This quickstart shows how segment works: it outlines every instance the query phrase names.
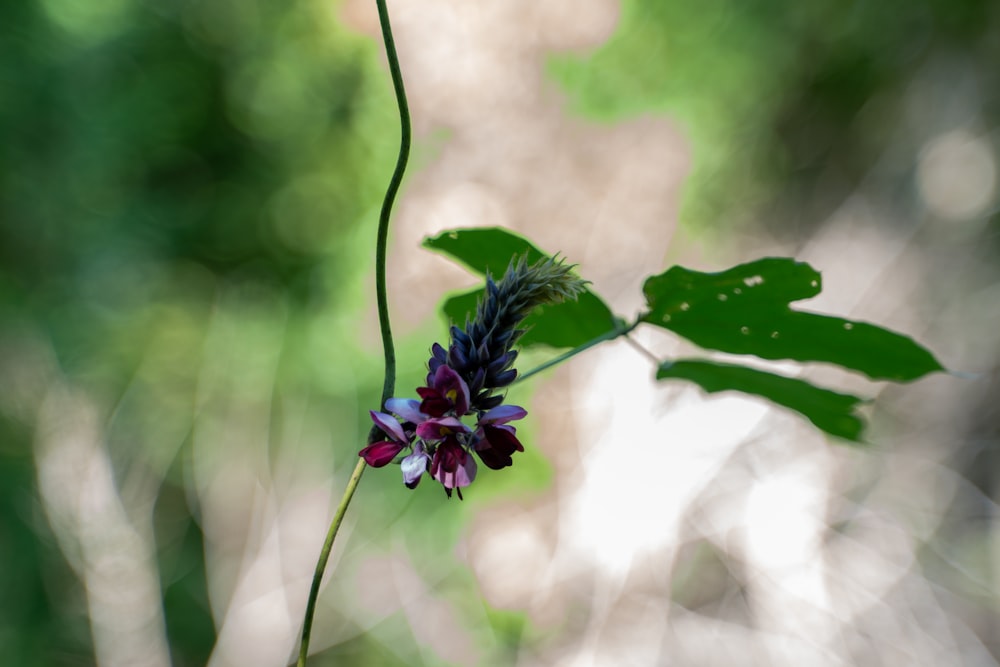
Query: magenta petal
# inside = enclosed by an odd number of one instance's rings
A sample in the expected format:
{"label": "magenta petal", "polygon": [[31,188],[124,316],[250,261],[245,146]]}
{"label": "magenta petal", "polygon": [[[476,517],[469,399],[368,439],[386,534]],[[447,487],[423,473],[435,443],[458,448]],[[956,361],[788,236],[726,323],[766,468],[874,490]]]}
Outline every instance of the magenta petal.
{"label": "magenta petal", "polygon": [[475,479],[477,471],[477,464],[474,456],[467,455],[464,463],[459,466],[455,473],[455,487],[468,487]]}
{"label": "magenta petal", "polygon": [[512,454],[518,451],[524,451],[523,447],[516,437],[514,428],[509,426],[493,426],[487,425],[480,430],[481,436],[476,443],[475,449],[481,460],[489,467],[493,469],[499,469],[513,465]]}
{"label": "magenta petal", "polygon": [[449,436],[461,432],[469,432],[469,428],[463,424],[455,417],[445,417],[427,420],[417,426],[416,433],[420,438],[427,440],[441,440]]}
{"label": "magenta petal", "polygon": [[512,465],[513,461],[511,455],[506,455],[486,445],[483,447],[477,447],[476,452],[485,465],[494,470],[498,470]]}
{"label": "magenta petal", "polygon": [[456,414],[460,416],[466,414],[469,409],[470,396],[468,386],[455,370],[446,365],[442,365],[436,372],[433,379],[433,387],[453,405]]}
{"label": "magenta petal", "polygon": [[437,418],[441,417],[454,408],[453,404],[440,391],[433,387],[418,387],[416,390],[422,401],[419,406],[420,412],[426,415]]}
{"label": "magenta petal", "polygon": [[421,423],[429,417],[420,411],[420,401],[415,399],[390,398],[386,402],[386,408],[403,418],[403,420],[417,424]]}
{"label": "magenta petal", "polygon": [[370,415],[372,419],[384,432],[395,440],[401,443],[407,443],[407,438],[400,424],[396,418],[388,414],[374,411],[370,411]]}
{"label": "magenta petal", "polygon": [[359,452],[359,456],[365,459],[366,462],[373,467],[383,467],[392,461],[405,446],[395,442],[383,441],[370,444],[364,448]]}
{"label": "magenta petal", "polygon": [[471,484],[475,478],[477,470],[477,465],[474,457],[470,456],[462,447],[453,441],[447,441],[438,448],[431,465],[431,472],[434,478],[438,481],[448,490],[465,487]]}
{"label": "magenta petal", "polygon": [[524,451],[523,446],[516,437],[514,428],[509,426],[486,426],[483,430],[485,438],[493,448],[511,454],[515,451]]}
{"label": "magenta petal", "polygon": [[486,412],[479,420],[479,424],[503,424],[507,422],[524,418],[528,412],[522,407],[514,405],[501,405]]}

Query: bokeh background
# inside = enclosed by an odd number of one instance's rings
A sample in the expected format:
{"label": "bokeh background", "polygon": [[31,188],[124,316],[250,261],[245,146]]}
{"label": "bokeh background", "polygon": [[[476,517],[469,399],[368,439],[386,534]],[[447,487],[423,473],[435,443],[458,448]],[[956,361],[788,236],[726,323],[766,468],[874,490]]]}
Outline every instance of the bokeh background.
{"label": "bokeh background", "polygon": [[[421,237],[452,227],[505,225],[568,257],[620,314],[638,312],[642,278],[675,263],[710,271],[764,255],[795,255],[824,271],[825,292],[808,307],[876,322],[912,334],[962,377],[941,374],[904,386],[877,384],[821,366],[804,369],[806,378],[873,397],[868,447],[831,443],[799,418],[749,398],[654,383],[651,360],[626,343],[595,350],[511,392],[532,413],[521,431],[527,450],[510,470],[483,473],[461,504],[428,483],[410,493],[392,469],[367,471],[336,546],[314,631],[314,665],[994,665],[1000,660],[997,377],[1000,294],[998,195],[1000,5],[990,0],[889,0],[878,2],[759,0],[391,0],[416,133],[414,157],[394,222],[389,278],[404,396],[420,383],[429,346],[446,334],[435,304],[476,280],[419,247]],[[283,665],[294,653],[314,560],[377,403],[382,372],[373,295],[373,242],[378,206],[395,157],[398,128],[373,3],[366,0],[40,1],[2,4],[0,22],[0,663],[15,665]],[[663,332],[637,331],[641,344],[661,357],[693,352]],[[522,358],[522,370],[548,357],[537,351]]]}

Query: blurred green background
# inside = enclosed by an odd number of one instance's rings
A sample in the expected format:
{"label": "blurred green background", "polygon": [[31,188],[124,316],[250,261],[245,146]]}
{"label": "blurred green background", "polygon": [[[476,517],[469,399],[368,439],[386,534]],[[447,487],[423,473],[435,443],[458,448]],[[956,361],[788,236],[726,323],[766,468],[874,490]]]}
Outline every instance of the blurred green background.
{"label": "blurred green background", "polygon": [[0,498],[0,652],[6,665],[76,665],[94,662],[84,591],[62,555],[37,499],[32,447],[34,413],[43,396],[34,391],[59,376],[101,402],[109,450],[122,481],[141,475],[158,480],[155,525],[171,653],[176,665],[204,665],[216,638],[208,605],[200,529],[185,498],[185,468],[194,420],[203,411],[205,369],[219,359],[206,343],[212,326],[233,327],[225,345],[252,375],[262,358],[275,361],[273,429],[280,430],[282,396],[306,396],[315,419],[341,425],[335,445],[347,457],[362,433],[360,405],[376,403],[381,381],[377,348],[362,345],[349,328],[367,309],[370,231],[395,150],[393,102],[376,55],[380,46],[337,25],[332,7],[316,3],[185,2],[181,3],[87,2],[12,3],[0,10],[0,266],[0,307],[5,365]]}
{"label": "blurred green background", "polygon": [[[396,113],[378,43],[341,23],[336,1],[131,3],[127,0],[5,2],[0,15],[0,521],[0,662],[28,666],[96,664],[85,585],[78,577],[84,547],[51,527],[58,522],[39,498],[38,417],[57,386],[85,396],[94,407],[128,517],[152,530],[169,650],[174,665],[205,665],[217,640],[206,573],[203,532],[190,468],[196,432],[229,434],[234,411],[266,416],[265,455],[279,461],[287,448],[327,448],[337,466],[332,492],[339,495],[381,386],[381,357],[374,335],[358,334],[372,323],[372,245],[377,210],[397,149]],[[552,56],[546,70],[579,114],[611,123],[642,113],[664,114],[679,121],[692,146],[695,162],[681,217],[687,234],[722,240],[757,228],[781,238],[806,238],[861,182],[875,178],[904,213],[915,195],[882,166],[901,133],[911,133],[909,163],[935,127],[960,122],[963,112],[941,97],[923,125],[899,120],[913,114],[913,92],[935,67],[952,66],[976,92],[975,122],[994,136],[1000,106],[995,67],[1000,60],[1000,5],[989,0],[864,2],[764,0],[625,0],[618,30],[593,54]],[[437,494],[370,482],[358,500],[376,517],[400,511],[423,517],[419,526],[400,528],[411,552],[452,555],[467,509],[443,508]],[[315,664],[438,664],[415,648],[388,653],[384,644],[402,621],[392,621],[326,651]],[[517,614],[480,609],[494,636],[516,648],[525,622]],[[419,359],[442,327],[437,320],[401,341],[401,359]],[[998,217],[994,206],[977,229],[985,257],[996,254]],[[981,471],[976,482],[988,496],[997,493],[981,453],[959,463]],[[517,484],[544,486],[547,466],[535,459]],[[995,413],[977,426],[986,451],[995,451]],[[446,584],[474,596],[475,582],[450,574]],[[403,368],[400,387],[418,385],[422,371]],[[370,526],[364,540],[388,540],[381,526]],[[288,429],[320,435],[287,438]]]}

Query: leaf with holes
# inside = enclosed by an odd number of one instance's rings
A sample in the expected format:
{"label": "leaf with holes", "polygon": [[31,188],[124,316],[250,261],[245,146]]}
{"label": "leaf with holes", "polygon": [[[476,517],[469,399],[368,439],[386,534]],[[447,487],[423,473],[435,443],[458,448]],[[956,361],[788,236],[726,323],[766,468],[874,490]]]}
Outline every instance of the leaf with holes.
{"label": "leaf with holes", "polygon": [[871,324],[790,309],[789,303],[815,296],[821,292],[821,275],[808,264],[787,258],[765,258],[715,273],[703,273],[677,266],[646,280],[643,289],[649,309],[642,320],[680,335],[704,348],[739,354],[752,354],[763,358],[827,362],[863,373],[873,379],[909,381],[944,368],[929,351],[908,337]]}

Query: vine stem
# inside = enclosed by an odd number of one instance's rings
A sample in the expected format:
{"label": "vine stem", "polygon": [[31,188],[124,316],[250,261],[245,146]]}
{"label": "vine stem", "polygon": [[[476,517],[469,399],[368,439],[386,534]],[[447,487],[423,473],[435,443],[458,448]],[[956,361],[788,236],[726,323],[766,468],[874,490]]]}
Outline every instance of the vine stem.
{"label": "vine stem", "polygon": [[386,191],[380,214],[376,248],[376,291],[381,335],[383,343],[385,362],[385,373],[382,396],[380,405],[384,407],[385,402],[394,394],[396,369],[395,356],[389,319],[386,282],[386,263],[388,231],[391,210],[403,178],[409,156],[412,132],[407,100],[385,0],[376,0],[383,39],[399,112],[401,133],[400,140],[400,148],[396,165]]}
{"label": "vine stem", "polygon": [[641,318],[630,324],[618,323],[616,327],[603,334],[592,339],[518,376],[515,382],[515,384],[525,380],[534,375],[563,362],[574,356],[583,352],[599,344],[622,336],[626,336],[642,322]]}
{"label": "vine stem", "polygon": [[339,504],[323,545],[315,570],[310,590],[304,621],[300,650],[296,667],[305,667],[307,658],[312,626],[321,582],[332,550],[333,543],[355,490],[366,467],[366,462],[360,457],[346,488],[345,492]]}
{"label": "vine stem", "polygon": [[[380,332],[383,345],[385,367],[383,388],[380,404],[382,408],[395,391],[396,363],[389,316],[386,282],[386,261],[389,223],[392,208],[403,179],[409,156],[412,134],[408,105],[385,0],[376,0],[381,30],[400,118],[400,147],[395,167],[382,202],[376,241],[376,287]],[[328,531],[315,569],[305,612],[297,667],[305,667],[307,658],[312,627],[321,583],[337,533],[366,466],[364,459],[360,458],[351,476]]]}

